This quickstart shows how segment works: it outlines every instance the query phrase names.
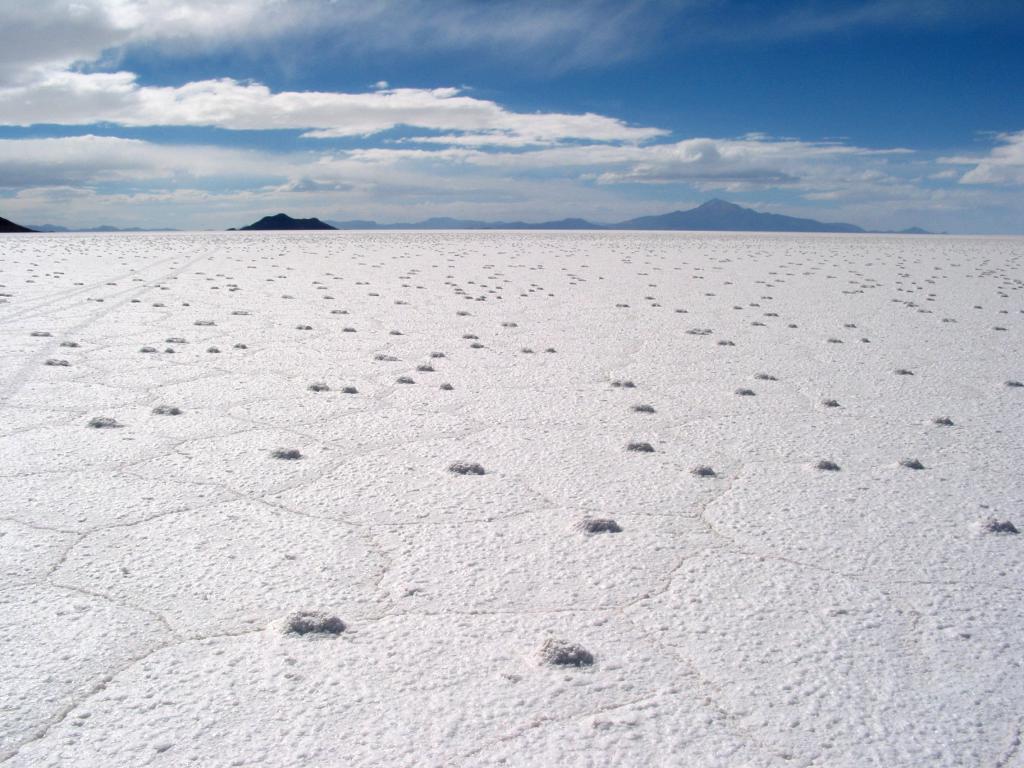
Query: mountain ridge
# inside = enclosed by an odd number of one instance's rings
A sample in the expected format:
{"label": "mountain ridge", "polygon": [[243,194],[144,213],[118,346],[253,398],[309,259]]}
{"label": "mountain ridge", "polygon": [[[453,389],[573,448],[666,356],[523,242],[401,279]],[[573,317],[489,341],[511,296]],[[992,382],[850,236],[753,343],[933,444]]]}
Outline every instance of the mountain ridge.
{"label": "mountain ridge", "polygon": [[716,198],[688,211],[674,211],[666,214],[634,218],[620,223],[617,227],[628,229],[648,229],[682,231],[753,231],[800,232],[865,233],[864,229],[856,225],[836,222],[826,222],[771,213],[763,213]]}
{"label": "mountain ridge", "polygon": [[32,231],[43,233],[113,233],[174,232],[182,230],[171,228],[118,227],[111,225],[101,225],[85,228],[67,227],[48,223],[46,224],[34,224],[28,225]]}
{"label": "mountain ridge", "polygon": [[[281,213],[264,217],[250,224],[230,231],[372,230],[569,230],[706,231],[879,234],[933,235],[917,226],[895,231],[867,230],[857,225],[841,222],[824,222],[813,219],[757,211],[715,197],[692,209],[638,217],[615,223],[600,224],[576,217],[540,222],[508,221],[490,221],[444,217],[433,217],[420,221],[382,224],[372,220],[337,220],[312,218],[300,219]],[[167,232],[179,230],[169,229],[119,228],[108,225],[86,228],[71,228],[50,224],[25,227],[0,217],[0,232]]]}
{"label": "mountain ridge", "polygon": [[371,220],[342,221],[327,219],[326,223],[337,229],[403,230],[430,229],[522,229],[691,231],[731,231],[907,234],[933,234],[918,227],[895,231],[881,231],[867,230],[857,225],[841,222],[822,222],[817,220],[770,213],[764,213],[716,198],[686,211],[678,210],[663,214],[638,217],[617,223],[599,224],[580,218],[572,218],[534,223],[472,220],[443,217],[433,217],[422,221],[381,224]]}

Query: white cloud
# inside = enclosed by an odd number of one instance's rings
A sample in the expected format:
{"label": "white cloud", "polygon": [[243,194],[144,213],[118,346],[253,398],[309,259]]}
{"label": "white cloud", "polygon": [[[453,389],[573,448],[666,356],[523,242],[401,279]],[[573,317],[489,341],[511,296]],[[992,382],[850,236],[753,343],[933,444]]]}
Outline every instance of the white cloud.
{"label": "white cloud", "polygon": [[520,151],[484,151],[471,147],[453,147],[442,150],[374,148],[350,152],[349,157],[364,162],[393,163],[399,160],[425,162],[441,159],[448,162],[512,172],[543,171],[582,174],[604,184],[655,184],[684,183],[699,184],[708,189],[762,186],[802,186],[854,182],[883,182],[891,162],[914,153],[903,148],[870,149],[837,142],[811,142],[795,140],[776,140],[758,133],[735,139],[699,138],[642,145],[602,144],[565,145]]}
{"label": "white cloud", "polygon": [[278,153],[211,146],[171,146],[138,140],[89,135],[76,137],[0,140],[0,183],[8,187],[86,184],[126,181],[166,184],[179,179],[264,179],[294,191],[379,187],[385,179],[395,185],[439,187],[439,180],[460,177],[500,180],[536,178],[565,178],[581,185],[688,183],[706,189],[793,186],[812,193],[852,187],[880,189],[893,181],[888,164],[894,150],[872,150],[841,144],[749,137],[738,139],[698,138],[652,145],[598,144],[560,146],[520,151],[483,150],[465,147],[397,148],[379,147],[341,151]]}
{"label": "white cloud", "polygon": [[1018,132],[998,134],[996,138],[999,144],[991,150],[987,156],[980,157],[970,156],[955,156],[939,158],[941,163],[974,166],[960,177],[960,184],[985,184],[1024,185],[1024,130]]}
{"label": "white cloud", "polygon": [[596,114],[514,113],[492,101],[469,97],[456,88],[412,89],[385,89],[362,93],[314,92],[273,92],[262,84],[240,82],[229,78],[191,82],[177,87],[141,86],[132,72],[86,73],[63,71],[50,74],[36,83],[0,89],[0,124],[26,126],[35,124],[88,125],[111,123],[126,126],[205,126],[236,130],[300,129],[310,138],[364,136],[403,126],[432,131],[461,131],[492,136],[495,144],[548,144],[566,140],[641,142],[663,135],[668,132],[657,128],[631,126],[620,120]]}
{"label": "white cloud", "polygon": [[[89,63],[98,61],[104,53],[138,42],[174,41],[197,45],[238,39],[257,34],[260,29],[287,29],[299,20],[300,14],[275,0],[0,0],[0,83],[28,83],[45,74],[63,70],[78,62]],[[257,22],[272,11],[277,22],[273,25],[261,25]]]}
{"label": "white cloud", "polygon": [[86,185],[110,182],[177,182],[186,178],[250,178],[286,177],[301,164],[286,156],[207,146],[176,147],[132,139],[88,135],[72,137],[0,140],[0,188],[18,189],[28,187]]}

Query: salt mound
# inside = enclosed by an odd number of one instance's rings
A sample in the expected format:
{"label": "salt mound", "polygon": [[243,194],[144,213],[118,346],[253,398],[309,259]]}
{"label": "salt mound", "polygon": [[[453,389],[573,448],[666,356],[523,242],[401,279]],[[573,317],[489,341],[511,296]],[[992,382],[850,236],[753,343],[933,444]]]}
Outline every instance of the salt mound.
{"label": "salt mound", "polygon": [[484,475],[485,471],[482,465],[478,463],[466,462],[454,462],[449,465],[448,470],[452,473],[462,475]]}
{"label": "salt mound", "polygon": [[101,428],[117,428],[123,426],[112,417],[102,416],[92,417],[88,423],[89,427],[100,429]]}
{"label": "salt mound", "polygon": [[330,635],[337,636],[346,630],[346,624],[338,617],[323,611],[302,610],[294,612],[286,617],[283,622],[283,631],[287,634],[304,635],[311,634]]}
{"label": "salt mound", "polygon": [[152,413],[155,415],[182,415],[182,410],[175,406],[159,405],[153,408]]}
{"label": "salt mound", "polygon": [[542,664],[552,666],[572,666],[576,667],[591,666],[594,662],[594,656],[582,646],[553,638],[547,638],[539,649],[537,655]]}
{"label": "salt mound", "polygon": [[986,520],[983,524],[983,528],[987,533],[1008,534],[1019,534],[1019,531],[1010,520],[1000,521],[993,517]]}
{"label": "salt mound", "polygon": [[575,525],[576,529],[588,534],[605,533],[618,533],[622,531],[621,527],[615,520],[608,518],[586,518]]}

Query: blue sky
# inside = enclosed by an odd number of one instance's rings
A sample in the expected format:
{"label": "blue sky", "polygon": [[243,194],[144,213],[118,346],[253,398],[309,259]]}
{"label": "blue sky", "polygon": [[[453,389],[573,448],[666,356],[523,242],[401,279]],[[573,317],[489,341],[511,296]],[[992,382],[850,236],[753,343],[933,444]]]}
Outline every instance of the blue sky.
{"label": "blue sky", "polygon": [[1022,233],[1024,220],[1024,3],[999,1],[745,2],[726,0],[523,2],[296,0],[75,0],[0,1],[0,215],[25,223],[226,228],[278,210],[333,219],[413,220],[435,215],[535,220],[577,215],[604,222],[689,207],[713,196],[758,208],[885,229],[917,225],[954,232]]}

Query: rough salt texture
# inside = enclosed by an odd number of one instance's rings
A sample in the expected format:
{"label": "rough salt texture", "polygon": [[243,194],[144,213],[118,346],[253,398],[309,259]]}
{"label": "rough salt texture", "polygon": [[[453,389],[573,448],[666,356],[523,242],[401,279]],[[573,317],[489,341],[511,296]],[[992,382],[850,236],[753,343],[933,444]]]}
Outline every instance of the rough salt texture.
{"label": "rough salt texture", "polygon": [[[598,232],[333,232],[0,237],[0,441],[0,761],[5,766],[682,765],[721,767],[1022,766],[1024,536],[1014,535],[1024,494],[1020,350],[1024,348],[1024,239],[998,238]],[[445,384],[401,385],[425,359],[435,361]],[[471,478],[446,471],[460,457],[489,470]],[[300,449],[301,461],[272,459],[280,447]],[[736,387],[757,381],[757,397],[736,397]],[[657,450],[638,456],[624,447],[643,440]],[[918,457],[926,471],[903,470],[902,457]],[[87,428],[100,415],[121,427]]]}

